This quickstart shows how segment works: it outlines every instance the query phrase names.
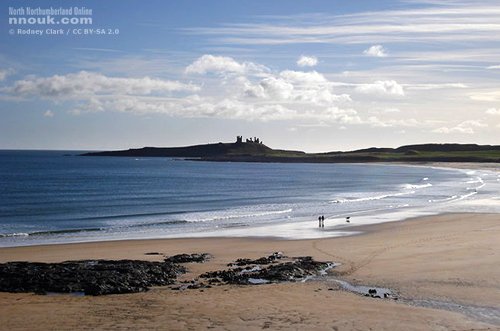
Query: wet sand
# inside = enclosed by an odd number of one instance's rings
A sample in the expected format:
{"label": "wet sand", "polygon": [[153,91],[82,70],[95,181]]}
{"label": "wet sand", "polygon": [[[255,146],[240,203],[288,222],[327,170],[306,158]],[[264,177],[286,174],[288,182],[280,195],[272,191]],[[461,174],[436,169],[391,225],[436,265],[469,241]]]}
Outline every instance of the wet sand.
{"label": "wet sand", "polygon": [[[159,260],[161,256],[144,254],[150,252],[169,254],[207,252],[215,257],[205,264],[186,264],[190,272],[181,279],[190,279],[203,272],[224,269],[226,264],[238,258],[258,258],[279,250],[290,256],[310,255],[319,260],[338,262],[343,264],[332,270],[333,276],[351,283],[390,288],[397,293],[399,301],[368,298],[341,290],[337,284],[327,278],[311,282],[250,286],[221,286],[200,290],[174,291],[168,288],[157,288],[145,293],[96,297],[77,297],[68,295],[46,296],[23,294],[0,293],[0,329],[7,330],[141,329],[174,330],[196,330],[209,328],[233,330],[282,329],[321,330],[443,330],[500,329],[500,214],[449,214],[361,227],[363,234],[349,237],[309,240],[286,240],[243,238],[218,238],[122,241],[10,248],[0,248],[0,262],[20,260],[51,262],[67,260],[104,258]],[[329,230],[327,222],[324,232]]]}

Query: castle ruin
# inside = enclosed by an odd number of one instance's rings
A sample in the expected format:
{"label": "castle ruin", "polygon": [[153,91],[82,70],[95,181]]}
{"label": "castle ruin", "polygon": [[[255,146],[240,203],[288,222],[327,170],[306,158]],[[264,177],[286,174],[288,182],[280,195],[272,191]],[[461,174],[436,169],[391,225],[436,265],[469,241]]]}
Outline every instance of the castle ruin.
{"label": "castle ruin", "polygon": [[[259,144],[263,144],[263,143],[259,138],[255,137],[250,137],[245,140],[245,143],[252,143]],[[243,136],[237,136],[236,139],[236,144],[242,144],[243,142]]]}

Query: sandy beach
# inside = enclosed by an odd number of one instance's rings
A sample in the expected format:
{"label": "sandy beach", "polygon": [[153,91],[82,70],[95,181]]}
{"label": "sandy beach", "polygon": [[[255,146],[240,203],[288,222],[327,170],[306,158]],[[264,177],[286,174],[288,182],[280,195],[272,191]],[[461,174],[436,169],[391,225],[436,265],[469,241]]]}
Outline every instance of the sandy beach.
{"label": "sandy beach", "polygon": [[[208,328],[234,330],[240,329],[375,330],[492,330],[500,328],[500,268],[498,252],[500,248],[500,216],[495,214],[450,214],[362,227],[363,234],[347,237],[311,240],[283,240],[240,238],[222,238],[124,241],[8,248],[0,248],[0,262],[22,260],[48,262],[83,259],[139,259],[160,260],[162,256],[144,255],[149,252],[158,252],[170,255],[181,253],[207,252],[213,255],[213,259],[204,264],[187,264],[189,272],[180,279],[191,279],[203,272],[224,269],[227,263],[243,257],[257,258],[279,250],[290,256],[310,255],[318,260],[342,263],[324,279],[302,283],[290,283],[250,286],[218,286],[202,290],[174,291],[167,287],[155,288],[145,293],[93,297],[89,296],[17,294],[0,293],[0,330],[145,329],[172,330],[195,330]],[[397,292],[398,301],[368,298],[342,289],[331,278],[344,280],[354,284],[387,287]]]}

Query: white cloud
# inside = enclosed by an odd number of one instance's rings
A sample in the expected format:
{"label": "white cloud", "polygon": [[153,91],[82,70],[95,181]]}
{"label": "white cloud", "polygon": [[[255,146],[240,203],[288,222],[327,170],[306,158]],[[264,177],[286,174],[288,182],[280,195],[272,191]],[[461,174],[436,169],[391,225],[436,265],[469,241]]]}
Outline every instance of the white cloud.
{"label": "white cloud", "polygon": [[185,72],[188,74],[198,74],[217,73],[226,74],[230,73],[235,74],[259,73],[269,71],[265,66],[255,64],[252,62],[246,62],[240,63],[230,57],[218,56],[207,54],[205,54],[186,67]]}
{"label": "white cloud", "polygon": [[486,101],[493,102],[500,101],[500,89],[499,91],[481,92],[474,93],[469,95],[469,96],[472,100],[481,101]]}
{"label": "white cloud", "polygon": [[318,60],[316,57],[312,56],[306,56],[302,55],[297,61],[297,65],[301,67],[312,67],[317,65],[318,61]]}
{"label": "white cloud", "polygon": [[384,81],[376,81],[370,84],[359,84],[356,88],[357,91],[362,93],[369,94],[383,95],[398,96],[404,96],[405,94],[403,87],[397,82],[393,80],[386,80]]}
{"label": "white cloud", "polygon": [[[111,77],[104,75],[85,71],[63,75],[44,77],[29,76],[1,89],[8,97],[33,97],[44,98],[66,106],[68,111],[74,114],[84,114],[88,112],[125,112],[138,115],[161,114],[174,117],[191,118],[209,117],[253,121],[296,121],[294,127],[299,123],[310,125],[342,126],[359,125],[375,127],[426,127],[431,129],[444,125],[420,122],[411,118],[395,119],[399,110],[385,100],[380,100],[378,96],[404,96],[404,85],[392,80],[380,80],[367,84],[334,82],[316,70],[306,71],[294,70],[272,71],[258,64],[237,61],[231,58],[215,57],[216,61],[197,61],[208,57],[202,56],[195,62],[189,71],[201,73],[215,72],[222,73],[211,77],[203,75],[193,78],[196,84],[145,77],[136,78]],[[376,112],[365,111],[359,112],[352,106],[364,106],[369,101]],[[366,94],[353,101],[348,93],[352,91]],[[467,127],[475,127],[471,123],[457,127],[467,132]],[[221,66],[217,59],[222,59],[228,66]],[[52,111],[47,111],[44,116],[53,116]],[[380,117],[368,115],[377,113]]]}
{"label": "white cloud", "polygon": [[229,57],[208,55],[203,55],[191,64],[185,69],[186,73],[190,73],[203,74],[210,72],[232,72],[241,74],[245,72],[245,66],[239,63],[233,59]]}
{"label": "white cloud", "polygon": [[397,113],[401,112],[401,110],[397,108],[387,108],[382,111],[384,113]]}
{"label": "white cloud", "polygon": [[298,84],[325,84],[329,81],[321,74],[315,71],[306,72],[302,71],[285,70],[279,73],[279,76],[291,82]]}
{"label": "white cloud", "polygon": [[492,108],[488,109],[487,109],[485,113],[489,115],[496,115],[496,116],[500,115],[500,109]]}
{"label": "white cloud", "polygon": [[[496,48],[483,44],[479,46],[468,48],[456,47],[452,47],[444,49],[434,50],[423,48],[413,51],[398,51],[398,58],[403,58],[407,61],[418,63],[419,62],[434,62],[443,64],[443,60],[445,60],[447,65],[461,66],[463,68],[482,68],[483,63],[489,63],[497,60],[498,56]],[[471,64],[471,62],[479,62],[482,63],[478,66]]]}
{"label": "white cloud", "polygon": [[291,83],[281,78],[271,77],[267,77],[262,80],[258,85],[261,89],[263,93],[262,95],[266,98],[272,98],[282,100],[286,100],[291,98],[294,87]]}
{"label": "white cloud", "polygon": [[391,126],[389,123],[383,120],[382,120],[375,116],[370,116],[367,120],[368,123],[373,127],[387,127]]}
{"label": "white cloud", "polygon": [[[113,98],[101,98],[92,106],[98,109],[105,109],[120,112],[128,112],[136,114],[161,114],[189,118],[209,117],[255,121],[289,120],[292,119],[305,118],[314,119],[317,115],[308,113],[301,113],[298,110],[289,108],[281,104],[256,104],[248,103],[232,98],[217,99],[201,97],[170,99],[145,97],[127,96],[119,99]],[[91,111],[92,109],[83,108],[79,111]]]}
{"label": "white cloud", "polygon": [[358,115],[357,111],[350,109],[340,109],[337,107],[329,107],[325,112],[325,120],[336,123],[345,124],[361,124],[363,121]]}
{"label": "white cloud", "polygon": [[54,112],[50,111],[52,110],[48,110],[44,112],[43,116],[46,117],[52,117],[54,116]]}
{"label": "white cloud", "polygon": [[445,89],[460,89],[467,88],[469,87],[465,84],[461,83],[443,83],[439,84],[402,84],[402,85],[405,89],[412,90],[426,90]]}
{"label": "white cloud", "polygon": [[499,41],[500,23],[499,25],[500,9],[497,3],[484,3],[478,4],[469,2],[459,3],[448,2],[449,6],[435,6],[429,5],[420,8],[410,7],[394,10],[371,11],[340,15],[316,14],[303,14],[292,16],[273,17],[273,22],[268,21],[253,23],[228,23],[218,27],[204,27],[185,29],[189,33],[216,36],[211,42],[220,43],[273,45],[301,43],[342,43],[347,44],[372,42],[376,38],[377,42],[382,43],[391,42],[395,43],[452,42],[462,43],[466,40],[473,42]]}
{"label": "white cloud", "polygon": [[486,127],[488,126],[480,121],[472,120],[467,120],[455,126],[450,128],[448,127],[441,127],[434,130],[432,131],[436,133],[448,134],[455,133],[470,134],[474,134],[476,128]]}
{"label": "white cloud", "polygon": [[260,121],[295,120],[301,123],[316,122],[351,124],[363,124],[362,120],[354,109],[342,109],[336,106],[324,107],[311,106],[306,108],[298,106],[294,103],[282,103],[274,101],[253,103],[238,99],[234,95],[221,98],[194,96],[180,98],[167,98],[144,96],[123,96],[119,98],[109,97],[94,98],[72,110],[75,115],[87,112],[109,111],[133,113],[138,115],[151,114],[162,114],[175,117],[194,118],[208,117],[254,121]]}
{"label": "white cloud", "polygon": [[13,70],[11,69],[0,69],[0,81],[2,81],[6,79],[8,75],[9,76],[12,72]]}
{"label": "white cloud", "polygon": [[377,57],[385,57],[388,55],[387,52],[382,45],[374,45],[363,51],[364,54],[368,56]]}
{"label": "white cloud", "polygon": [[271,104],[257,105],[244,103],[238,100],[232,99],[224,99],[214,103],[209,103],[195,104],[185,109],[188,113],[192,113],[194,118],[200,115],[211,117],[217,117],[235,119],[268,121],[275,120],[285,120],[297,117],[297,111],[278,104]]}
{"label": "white cloud", "polygon": [[494,65],[492,66],[488,66],[487,69],[500,69],[500,65]]}
{"label": "white cloud", "polygon": [[334,103],[351,101],[349,94],[338,94],[334,93],[334,84],[328,80],[321,74],[315,71],[308,72],[298,71],[286,70],[274,75],[269,75],[259,82],[255,84],[247,80],[244,84],[244,93],[247,97],[263,99],[278,102],[288,102],[303,103],[312,106],[327,106]]}
{"label": "white cloud", "polygon": [[49,77],[29,77],[25,79],[16,81],[14,85],[3,90],[15,95],[25,96],[32,95],[50,98],[73,98],[84,95],[108,95],[112,94],[125,95],[147,95],[155,93],[166,93],[176,91],[196,91],[200,88],[191,84],[186,84],[176,81],[156,79],[148,77],[140,78],[124,78],[110,77],[97,73],[82,71],[76,73],[72,73],[65,75],[56,75]]}
{"label": "white cloud", "polygon": [[[362,123],[361,119],[354,110],[345,110],[341,105],[351,101],[350,96],[344,93],[334,93],[335,84],[316,71],[300,71],[286,70],[279,72],[265,72],[259,64],[241,63],[230,58],[207,56],[202,56],[189,67],[189,72],[205,73],[219,71],[231,72],[232,74],[207,78],[202,75],[198,78],[199,85],[146,77],[136,78],[109,77],[102,74],[82,71],[77,73],[44,77],[29,76],[0,90],[10,96],[44,98],[57,103],[62,101],[69,102],[69,111],[74,114],[105,111],[128,112],[140,115],[153,113],[179,117],[213,117],[235,119],[271,121],[272,120],[323,120],[336,123]],[[198,86],[205,86],[208,78],[211,85],[202,89]],[[45,116],[52,116],[53,112],[46,112]]]}
{"label": "white cloud", "polygon": [[422,123],[417,120],[412,118],[400,120],[392,119],[381,119],[375,116],[370,116],[364,123],[368,124],[373,127],[412,127],[427,126],[427,124],[426,123]]}

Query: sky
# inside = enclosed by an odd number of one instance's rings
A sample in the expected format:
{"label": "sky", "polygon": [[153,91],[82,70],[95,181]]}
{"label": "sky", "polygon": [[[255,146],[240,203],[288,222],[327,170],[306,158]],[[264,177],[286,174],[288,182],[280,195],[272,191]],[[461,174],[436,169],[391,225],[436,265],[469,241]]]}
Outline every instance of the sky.
{"label": "sky", "polygon": [[[237,135],[260,138],[269,147],[319,152],[423,143],[461,143],[500,144],[500,2],[493,0],[476,1],[446,0],[316,1],[312,0],[168,1],[158,0],[74,1],[38,1],[6,0],[0,6],[0,149],[110,150],[154,146],[174,146],[233,141]],[[16,23],[12,18],[46,18],[46,13],[12,12],[27,7],[45,9],[85,8],[87,13],[51,14],[59,23],[64,18],[75,18],[74,24],[50,24],[40,21],[33,24]],[[91,18],[91,22],[84,23],[80,18]]]}

